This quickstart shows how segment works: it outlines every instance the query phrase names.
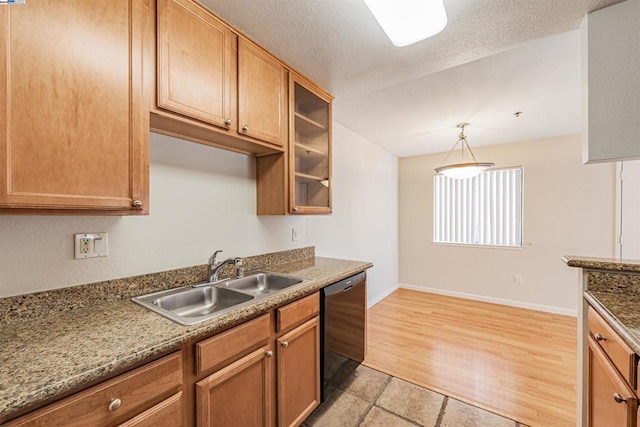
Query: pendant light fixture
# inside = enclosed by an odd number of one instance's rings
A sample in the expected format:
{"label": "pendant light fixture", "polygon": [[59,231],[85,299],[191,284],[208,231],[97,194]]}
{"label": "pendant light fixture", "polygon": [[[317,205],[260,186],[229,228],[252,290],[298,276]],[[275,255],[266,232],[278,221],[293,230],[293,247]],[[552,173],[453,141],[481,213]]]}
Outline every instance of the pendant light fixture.
{"label": "pendant light fixture", "polygon": [[408,46],[437,34],[443,30],[447,24],[447,15],[444,7],[443,0],[363,0],[395,47]]}
{"label": "pendant light fixture", "polygon": [[[465,179],[473,177],[494,166],[495,164],[491,162],[478,162],[467,141],[466,135],[464,133],[465,127],[470,125],[467,123],[461,123],[456,126],[461,129],[457,141],[447,155],[442,164],[443,165],[435,169],[436,175],[443,175],[455,179]],[[461,146],[461,153],[463,162],[454,164],[444,165],[458,145],[459,143]],[[474,162],[464,162],[465,150],[465,146]]]}

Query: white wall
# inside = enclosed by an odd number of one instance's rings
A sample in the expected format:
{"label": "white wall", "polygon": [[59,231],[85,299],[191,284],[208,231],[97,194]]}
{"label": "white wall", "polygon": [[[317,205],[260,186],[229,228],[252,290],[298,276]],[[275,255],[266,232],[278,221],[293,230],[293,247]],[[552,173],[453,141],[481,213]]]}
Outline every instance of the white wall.
{"label": "white wall", "polygon": [[376,266],[368,271],[368,297],[370,304],[376,302],[396,288],[398,284],[398,158],[385,150],[335,122],[333,130],[334,146],[333,180],[335,189],[333,193],[333,213],[332,217],[322,216],[308,216],[307,221],[307,241],[316,243],[316,255],[371,261]]}
{"label": "white wall", "polygon": [[[151,215],[138,217],[55,216],[30,216],[8,215],[0,216],[0,297],[8,296],[153,272],[205,263],[214,249],[224,249],[224,256],[245,256],[317,244],[309,236],[317,235],[306,224],[307,218],[278,216],[260,217],[256,215],[255,158],[151,133],[150,198]],[[357,205],[348,202],[347,191],[360,191],[357,186],[341,187],[345,164],[339,158],[345,151],[357,157],[365,157],[380,150],[370,142],[360,140],[352,147],[351,135],[340,132],[341,127],[336,125],[335,146],[335,183],[336,215],[325,218],[324,227],[350,230],[353,226],[342,222],[354,220],[345,212],[365,208],[365,212],[377,208],[380,200],[358,198]],[[73,233],[92,232],[109,232],[109,257],[73,260]],[[333,248],[343,245],[353,248],[349,253],[352,258],[374,261],[368,252],[360,250],[364,246],[358,239],[377,240],[375,235],[359,235],[357,239],[351,239],[352,234],[344,233],[345,239],[333,246],[331,241],[325,241],[316,249],[326,256],[344,256],[342,252],[333,252]],[[372,286],[383,287],[382,278],[395,277],[390,286],[397,285],[397,266],[379,263],[371,277]],[[291,241],[291,227],[297,227],[302,238],[296,242]],[[381,202],[396,207],[396,193],[384,196],[393,198]],[[398,160],[391,157],[378,160],[396,165]],[[384,162],[380,168],[389,168]],[[396,236],[395,230],[388,238]]]}
{"label": "white wall", "polygon": [[618,201],[616,218],[620,220],[619,229],[619,233],[623,237],[620,246],[619,257],[623,259],[632,260],[640,260],[640,161],[627,161],[621,162],[621,172],[623,176],[622,182],[618,182],[620,196]]}
{"label": "white wall", "polygon": [[[445,154],[438,154],[401,159],[399,168],[400,282],[420,289],[431,288],[445,293],[460,294],[477,298],[567,314],[576,314],[577,275],[580,269],[569,268],[561,260],[563,254],[612,257],[614,253],[615,164],[581,165],[581,136],[575,135],[478,148],[474,150],[478,160],[494,161],[498,167],[524,165],[524,241],[532,243],[523,250],[433,245],[432,184],[433,169],[441,164]],[[525,282],[521,285],[514,285],[514,275],[522,275]]]}

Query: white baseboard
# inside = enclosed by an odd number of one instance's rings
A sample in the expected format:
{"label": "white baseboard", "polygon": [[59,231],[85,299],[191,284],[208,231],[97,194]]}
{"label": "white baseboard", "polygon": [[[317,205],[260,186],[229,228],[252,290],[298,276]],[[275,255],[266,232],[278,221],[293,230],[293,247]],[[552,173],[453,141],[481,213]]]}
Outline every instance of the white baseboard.
{"label": "white baseboard", "polygon": [[398,289],[399,287],[397,284],[396,286],[385,292],[368,301],[368,307],[366,308],[370,308],[379,302]]}
{"label": "white baseboard", "polygon": [[541,305],[505,299],[466,293],[427,287],[408,284],[400,284],[399,287],[405,289],[448,296],[456,297],[478,301],[485,302],[528,309],[569,316],[577,317],[577,310],[566,309],[552,306]]}

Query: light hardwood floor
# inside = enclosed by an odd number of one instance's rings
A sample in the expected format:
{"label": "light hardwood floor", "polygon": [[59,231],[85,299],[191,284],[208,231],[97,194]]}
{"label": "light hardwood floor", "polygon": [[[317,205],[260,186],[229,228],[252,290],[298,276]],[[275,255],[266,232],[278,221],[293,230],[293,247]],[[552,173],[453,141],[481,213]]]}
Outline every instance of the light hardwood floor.
{"label": "light hardwood floor", "polygon": [[408,290],[399,289],[369,310],[368,329],[368,352],[365,365],[449,396],[472,404],[534,427],[575,427],[576,397],[576,362],[577,356],[576,319],[571,317]]}

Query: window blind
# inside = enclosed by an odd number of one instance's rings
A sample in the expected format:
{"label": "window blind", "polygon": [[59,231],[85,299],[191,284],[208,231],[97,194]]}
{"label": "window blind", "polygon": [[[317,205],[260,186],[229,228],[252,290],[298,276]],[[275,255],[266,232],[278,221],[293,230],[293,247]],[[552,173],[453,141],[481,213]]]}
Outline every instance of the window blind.
{"label": "window blind", "polygon": [[434,175],[434,218],[433,241],[439,243],[447,243],[504,246],[522,246],[523,176],[523,169],[518,167],[486,171],[472,178],[459,180],[440,175]]}

